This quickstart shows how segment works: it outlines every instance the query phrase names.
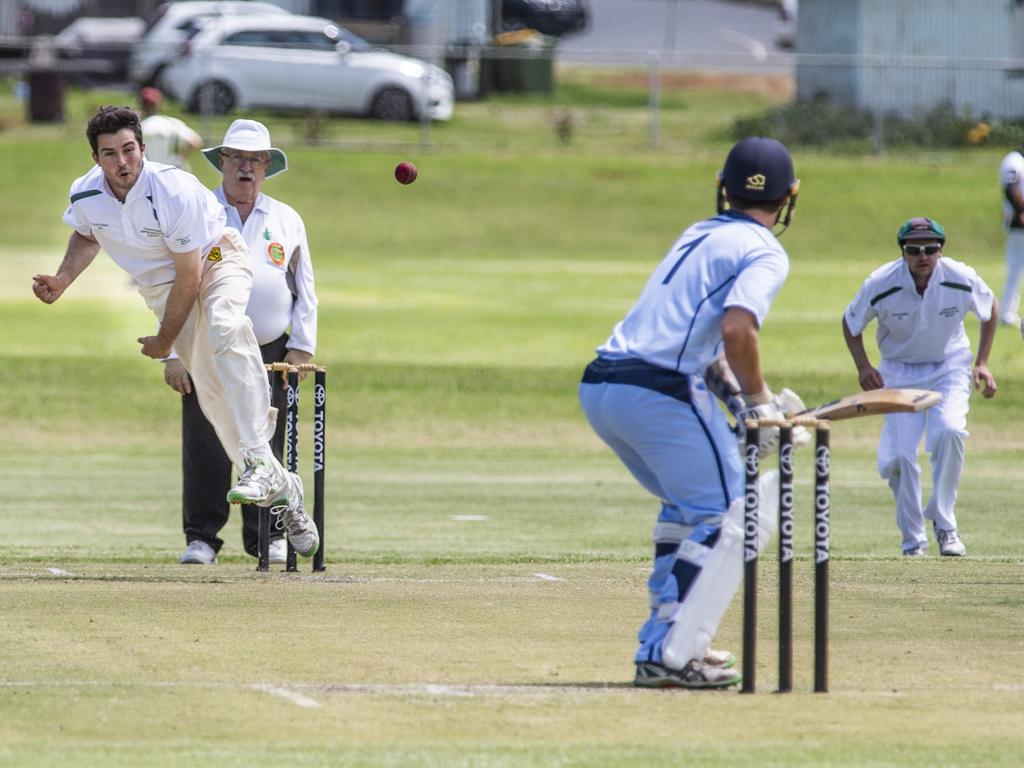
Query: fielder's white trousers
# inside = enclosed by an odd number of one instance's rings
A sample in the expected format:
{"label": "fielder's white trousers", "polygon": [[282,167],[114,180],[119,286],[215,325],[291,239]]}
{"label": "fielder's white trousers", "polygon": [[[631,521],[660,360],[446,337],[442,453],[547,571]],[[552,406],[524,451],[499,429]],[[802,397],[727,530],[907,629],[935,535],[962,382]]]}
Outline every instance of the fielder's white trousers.
{"label": "fielder's white trousers", "polygon": [[1005,257],[1006,267],[1006,280],[999,304],[1001,317],[1006,318],[1018,313],[1019,307],[1021,282],[1024,277],[1024,229],[1013,229],[1008,232]]}
{"label": "fielder's white trousers", "polygon": [[[247,246],[235,229],[227,229],[217,245],[220,250],[220,261],[213,261],[204,254],[199,297],[174,344],[174,349],[191,376],[200,406],[215,430],[228,456],[239,471],[244,467],[242,449],[252,450],[266,447],[275,430],[277,409],[271,407],[266,372],[251,322],[245,312],[252,286],[252,272],[248,263]],[[138,290],[158,319],[162,319],[171,287],[169,283],[155,286],[140,286]]]}
{"label": "fielder's white trousers", "polygon": [[[971,387],[970,352],[966,357],[960,355],[955,362],[912,364],[882,361],[879,368],[887,387],[904,387],[930,389],[943,393],[942,402],[921,413],[889,414],[885,416],[878,451],[878,469],[882,478],[887,480],[895,497],[897,522],[902,534],[903,550],[927,545],[925,519],[932,520],[939,529],[950,530],[958,527],[954,511],[964,459],[964,444],[967,436],[966,423]],[[917,456],[922,437],[930,457],[932,480],[932,494],[926,506],[922,508],[920,472]]]}

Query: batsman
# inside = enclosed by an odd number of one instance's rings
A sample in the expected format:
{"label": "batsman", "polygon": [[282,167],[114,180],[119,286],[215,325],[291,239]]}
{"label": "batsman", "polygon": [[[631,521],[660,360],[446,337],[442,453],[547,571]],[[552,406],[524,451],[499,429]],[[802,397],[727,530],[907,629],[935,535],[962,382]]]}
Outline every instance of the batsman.
{"label": "batsman", "polygon": [[[721,619],[739,586],[742,570],[744,472],[736,438],[715,398],[723,400],[742,426],[744,419],[781,419],[785,410],[800,409],[803,404],[773,394],[762,377],[758,333],[789,272],[789,260],[772,229],[790,223],[799,188],[789,151],[777,141],[760,137],[741,140],[730,150],[719,178],[718,215],[693,225],[680,236],[649,279],[638,300],[586,368],[578,391],[582,408],[597,435],[611,447],[640,484],[661,502],[654,530],[654,567],[649,580],[650,616],[639,632],[634,685],[655,688],[723,688],[741,682],[732,653],[709,648]],[[762,548],[774,531],[776,511],[768,508],[778,494],[765,487],[757,537]],[[760,429],[760,451],[765,454],[778,445],[778,429]],[[764,473],[762,484],[777,483],[777,473]]]}

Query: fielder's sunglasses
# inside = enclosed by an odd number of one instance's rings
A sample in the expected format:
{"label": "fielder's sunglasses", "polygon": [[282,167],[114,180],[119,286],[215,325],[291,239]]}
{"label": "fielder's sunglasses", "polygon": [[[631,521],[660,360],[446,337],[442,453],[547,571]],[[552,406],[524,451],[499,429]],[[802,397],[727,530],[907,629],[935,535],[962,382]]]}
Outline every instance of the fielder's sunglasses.
{"label": "fielder's sunglasses", "polygon": [[919,245],[907,244],[903,246],[904,252],[910,256],[917,256],[923,253],[929,256],[933,255],[941,251],[942,245],[937,244]]}

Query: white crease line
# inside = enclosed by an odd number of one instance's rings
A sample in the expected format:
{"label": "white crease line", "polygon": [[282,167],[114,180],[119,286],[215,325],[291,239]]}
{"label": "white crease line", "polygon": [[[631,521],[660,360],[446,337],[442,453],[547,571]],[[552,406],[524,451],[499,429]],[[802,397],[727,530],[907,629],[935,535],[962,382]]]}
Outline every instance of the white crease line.
{"label": "white crease line", "polygon": [[482,515],[452,515],[450,520],[456,521],[477,522],[482,521],[486,521],[489,517]]}
{"label": "white crease line", "polygon": [[309,708],[319,708],[320,704],[312,698],[308,697],[301,693],[281,687],[268,684],[257,684],[252,687],[256,690],[268,693],[285,699],[299,706]]}
{"label": "white crease line", "polygon": [[546,581],[562,581],[565,580],[559,577],[544,573],[535,573],[531,575],[538,579]]}
{"label": "white crease line", "polygon": [[59,568],[51,567],[46,568],[50,574],[57,576],[73,576],[73,574],[65,570]]}

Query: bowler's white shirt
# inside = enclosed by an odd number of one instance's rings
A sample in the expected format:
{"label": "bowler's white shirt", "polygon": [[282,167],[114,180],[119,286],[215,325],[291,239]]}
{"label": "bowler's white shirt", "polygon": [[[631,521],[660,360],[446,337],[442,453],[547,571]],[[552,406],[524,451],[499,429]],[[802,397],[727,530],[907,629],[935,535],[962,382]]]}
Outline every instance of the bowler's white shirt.
{"label": "bowler's white shirt", "polygon": [[[250,264],[253,272],[253,286],[246,312],[252,321],[255,334],[261,345],[276,339],[290,329],[287,347],[315,354],[317,335],[317,303],[312,265],[304,223],[298,213],[289,206],[262,193],[258,197],[251,212],[243,225],[236,209],[228,203],[221,185],[213,193],[224,208],[229,226],[239,229],[248,247]],[[293,296],[287,280],[287,273],[293,266],[297,296]]]}
{"label": "bowler's white shirt", "polygon": [[635,305],[616,327],[607,342],[596,350],[600,356],[611,359],[639,358],[659,367],[690,374],[701,374],[721,351],[721,321],[727,308],[741,307],[751,311],[760,327],[766,317],[772,302],[784,283],[789,271],[788,256],[771,231],[745,214],[728,211],[724,214],[694,224],[681,235],[652,275]]}
{"label": "bowler's white shirt", "polygon": [[970,343],[964,328],[964,318],[971,311],[983,321],[991,319],[994,294],[972,267],[943,255],[939,259],[923,295],[918,294],[912,275],[903,257],[885,264],[870,274],[846,310],[845,319],[850,332],[855,336],[862,334],[869,322],[877,318],[876,340],[883,360],[907,363],[938,363],[957,358],[970,358]]}
{"label": "bowler's white shirt", "polygon": [[197,248],[203,256],[217,243],[225,229],[226,217],[222,207],[211,192],[193,175],[168,165],[144,161],[137,180],[122,203],[112,193],[99,166],[95,166],[86,174],[73,182],[70,189],[70,204],[62,220],[82,235],[95,238],[103,250],[140,285],[156,285],[172,282],[176,278],[171,253],[186,253]]}

